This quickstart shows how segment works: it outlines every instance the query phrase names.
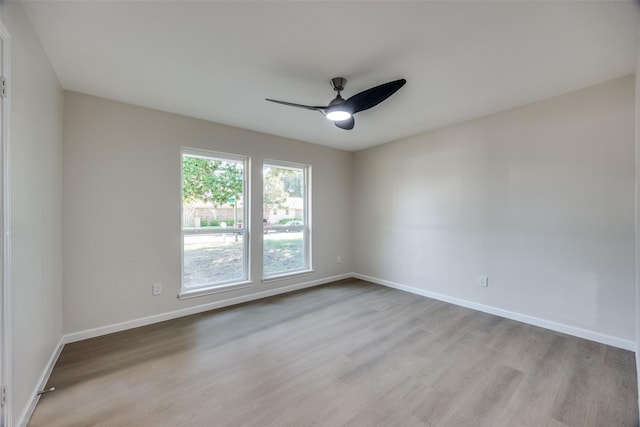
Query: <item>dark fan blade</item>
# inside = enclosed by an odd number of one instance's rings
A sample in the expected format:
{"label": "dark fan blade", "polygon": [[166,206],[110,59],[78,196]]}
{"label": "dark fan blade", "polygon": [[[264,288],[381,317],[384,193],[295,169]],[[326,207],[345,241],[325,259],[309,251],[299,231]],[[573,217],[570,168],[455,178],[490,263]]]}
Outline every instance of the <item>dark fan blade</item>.
{"label": "dark fan blade", "polygon": [[345,130],[349,130],[353,129],[355,122],[353,117],[350,117],[349,119],[341,121],[335,121],[334,124],[338,127]]}
{"label": "dark fan blade", "polygon": [[310,106],[282,101],[271,99],[265,99],[268,101],[284,105],[289,106],[307,109],[310,110],[320,110],[320,111],[325,109],[328,107],[316,106]]}
{"label": "dark fan blade", "polygon": [[353,96],[346,100],[344,104],[351,110],[352,114],[354,114],[360,111],[366,110],[375,106],[389,97],[402,87],[406,82],[405,78],[390,82],[368,89]]}

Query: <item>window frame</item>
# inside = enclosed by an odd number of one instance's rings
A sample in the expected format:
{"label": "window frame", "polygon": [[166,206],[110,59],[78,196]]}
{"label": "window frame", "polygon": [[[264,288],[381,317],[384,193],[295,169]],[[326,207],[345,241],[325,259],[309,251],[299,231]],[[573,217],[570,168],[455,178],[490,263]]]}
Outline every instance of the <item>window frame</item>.
{"label": "window frame", "polygon": [[[262,195],[264,198],[264,167],[269,166],[284,169],[301,170],[303,175],[303,213],[303,226],[295,226],[301,228],[303,235],[304,266],[298,269],[289,270],[267,275],[264,270],[264,240],[265,234],[261,233],[263,246],[261,255],[262,263],[262,284],[298,276],[310,274],[314,272],[312,265],[312,221],[311,217],[312,185],[312,165],[272,159],[264,159],[262,165]],[[270,229],[283,229],[286,227],[271,224]]]}
{"label": "window frame", "polygon": [[[180,154],[180,207],[181,217],[180,221],[181,251],[181,271],[179,299],[185,299],[243,288],[251,286],[251,271],[250,254],[251,250],[250,203],[249,191],[250,175],[250,157],[236,154],[209,150],[181,147]],[[221,229],[200,229],[196,228],[185,230],[184,223],[184,185],[183,181],[184,175],[183,165],[185,156],[215,160],[237,162],[241,162],[243,166],[243,189],[241,198],[242,206],[242,216],[237,219],[242,222],[242,227],[237,227],[236,223],[233,227]],[[243,276],[239,279],[214,282],[195,287],[185,287],[184,278],[184,263],[185,259],[184,240],[186,235],[211,234],[227,234],[241,232],[243,236]]]}

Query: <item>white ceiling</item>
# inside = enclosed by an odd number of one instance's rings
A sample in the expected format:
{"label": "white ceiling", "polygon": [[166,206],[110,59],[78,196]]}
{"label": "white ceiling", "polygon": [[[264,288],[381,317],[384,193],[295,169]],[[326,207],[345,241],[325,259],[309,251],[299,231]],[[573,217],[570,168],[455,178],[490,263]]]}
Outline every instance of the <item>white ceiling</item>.
{"label": "white ceiling", "polygon": [[[628,74],[635,70],[640,11],[635,2],[523,1],[422,2],[384,1],[296,1],[28,1],[24,5],[64,89],[72,90],[248,129],[352,151],[567,92]],[[316,112],[268,103],[266,97],[304,104],[325,105],[335,96],[328,81],[337,75],[349,79],[342,96],[346,97],[373,86],[403,77],[409,82],[388,100],[374,108],[355,115],[356,126],[351,132],[338,129]]]}

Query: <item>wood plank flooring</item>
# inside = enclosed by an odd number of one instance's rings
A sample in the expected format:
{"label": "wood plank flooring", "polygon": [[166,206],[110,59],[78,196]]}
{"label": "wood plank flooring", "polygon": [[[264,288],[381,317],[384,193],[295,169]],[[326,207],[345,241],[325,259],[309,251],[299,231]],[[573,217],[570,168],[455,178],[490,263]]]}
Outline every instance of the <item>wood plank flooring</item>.
{"label": "wood plank flooring", "polygon": [[42,397],[28,426],[34,427],[117,426],[395,426],[588,427],[639,426],[634,353],[354,279],[66,345],[47,384],[58,389]]}

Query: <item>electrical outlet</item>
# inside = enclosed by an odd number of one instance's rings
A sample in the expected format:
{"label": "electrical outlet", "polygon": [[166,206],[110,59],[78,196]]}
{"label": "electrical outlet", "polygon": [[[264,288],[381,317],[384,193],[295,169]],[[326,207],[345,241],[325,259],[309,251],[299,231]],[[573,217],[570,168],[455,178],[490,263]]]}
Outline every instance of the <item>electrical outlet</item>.
{"label": "electrical outlet", "polygon": [[479,279],[479,286],[482,287],[488,287],[488,276],[480,276]]}
{"label": "electrical outlet", "polygon": [[336,261],[339,265],[342,261],[342,259],[340,255],[338,255],[336,259]]}
{"label": "electrical outlet", "polygon": [[154,283],[152,287],[152,295],[155,296],[161,295],[162,291],[162,284],[160,283]]}

